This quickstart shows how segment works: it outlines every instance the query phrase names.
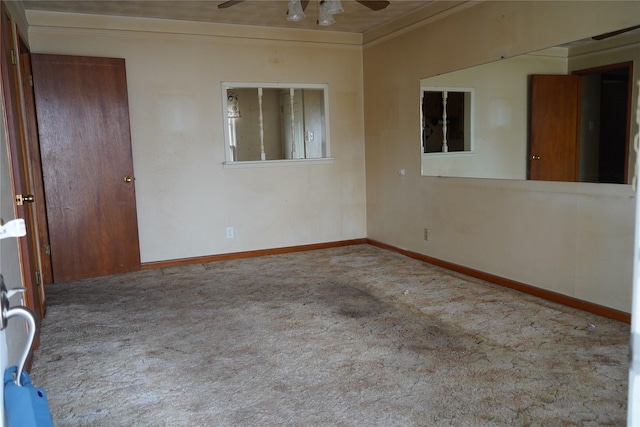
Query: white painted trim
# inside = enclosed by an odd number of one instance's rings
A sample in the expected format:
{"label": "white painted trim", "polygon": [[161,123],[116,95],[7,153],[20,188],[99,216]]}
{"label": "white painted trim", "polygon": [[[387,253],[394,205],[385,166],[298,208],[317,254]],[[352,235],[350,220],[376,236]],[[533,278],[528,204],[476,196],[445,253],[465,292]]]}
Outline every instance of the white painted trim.
{"label": "white painted trim", "polygon": [[[636,151],[636,160],[634,178],[634,191],[636,198],[635,225],[635,230],[633,260],[632,300],[631,321],[630,354],[630,361],[628,386],[627,425],[628,427],[640,425],[640,405],[638,401],[640,398],[640,196],[638,185],[639,161],[637,157],[640,143],[640,133],[635,135],[633,147]],[[640,126],[640,101],[638,101],[636,108],[636,121]],[[640,87],[640,81],[637,81],[638,87]]]}
{"label": "white painted trim", "polygon": [[223,167],[227,169],[258,168],[259,167],[281,167],[313,165],[326,164],[330,164],[334,162],[335,158],[319,158],[315,159],[290,159],[276,160],[254,161],[228,162],[223,162]]}
{"label": "white painted trim", "polygon": [[258,40],[352,46],[361,48],[363,34],[321,30],[266,27],[232,24],[200,22],[153,18],[148,18],[113,16],[32,10],[26,10],[26,16],[30,32],[44,29],[50,31],[56,28],[66,31],[73,30],[90,30],[94,32],[99,29],[106,32],[119,31],[175,38],[181,36],[190,37],[210,37],[231,38],[240,40],[244,39],[254,42]]}
{"label": "white painted trim", "polygon": [[444,158],[465,157],[476,155],[478,153],[475,151],[452,151],[448,152],[444,152],[422,153],[422,157],[426,159],[429,158],[436,158],[440,157]]}

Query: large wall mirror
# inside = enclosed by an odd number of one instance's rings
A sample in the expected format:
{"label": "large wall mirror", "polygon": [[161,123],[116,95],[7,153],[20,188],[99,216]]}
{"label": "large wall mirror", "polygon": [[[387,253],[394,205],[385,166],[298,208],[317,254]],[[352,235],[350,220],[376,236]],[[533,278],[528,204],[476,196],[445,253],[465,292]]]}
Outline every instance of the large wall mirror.
{"label": "large wall mirror", "polygon": [[[635,161],[632,138],[638,131],[631,109],[638,101],[638,89],[635,83],[640,77],[640,28],[613,35],[603,35],[420,80],[422,151],[422,175],[510,179],[522,179],[615,183],[630,183]],[[433,87],[473,88],[473,149],[465,152],[428,153],[424,148],[424,89]]]}
{"label": "large wall mirror", "polygon": [[222,83],[225,134],[226,164],[238,163],[288,161],[329,158],[328,113],[326,106],[328,105],[326,85],[231,83]]}

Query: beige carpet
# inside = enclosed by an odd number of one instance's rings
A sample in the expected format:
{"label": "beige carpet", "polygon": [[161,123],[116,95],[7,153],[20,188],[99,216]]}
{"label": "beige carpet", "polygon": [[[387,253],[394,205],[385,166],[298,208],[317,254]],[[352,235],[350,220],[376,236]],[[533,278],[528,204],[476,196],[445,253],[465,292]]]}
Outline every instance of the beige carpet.
{"label": "beige carpet", "polygon": [[46,389],[56,426],[566,426],[625,425],[626,410],[629,326],[465,277],[370,245],[347,247],[153,270],[48,286],[48,313],[43,323],[40,349],[36,353],[31,375],[35,385]]}

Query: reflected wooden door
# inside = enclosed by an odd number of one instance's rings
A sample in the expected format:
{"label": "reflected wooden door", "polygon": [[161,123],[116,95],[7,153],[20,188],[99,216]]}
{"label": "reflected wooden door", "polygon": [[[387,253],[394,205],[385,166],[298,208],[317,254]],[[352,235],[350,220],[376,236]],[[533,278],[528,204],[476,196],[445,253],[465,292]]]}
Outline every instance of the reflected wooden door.
{"label": "reflected wooden door", "polygon": [[577,181],[579,169],[579,129],[580,107],[580,76],[572,75],[533,75],[531,82],[530,132],[529,179],[536,180],[561,181]]}
{"label": "reflected wooden door", "polygon": [[49,231],[54,282],[65,281],[132,271],[140,268],[140,261],[127,94],[125,64],[123,59],[32,54],[34,88]]}

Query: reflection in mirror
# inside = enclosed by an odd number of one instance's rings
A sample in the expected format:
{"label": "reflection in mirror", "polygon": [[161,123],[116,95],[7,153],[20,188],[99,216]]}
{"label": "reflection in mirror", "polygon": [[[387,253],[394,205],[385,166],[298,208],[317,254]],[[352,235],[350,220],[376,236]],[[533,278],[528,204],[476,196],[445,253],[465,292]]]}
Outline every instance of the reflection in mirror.
{"label": "reflection in mirror", "polygon": [[422,139],[423,153],[440,153],[472,151],[473,122],[472,89],[426,87],[422,87]]}
{"label": "reflection in mirror", "polygon": [[630,101],[633,90],[631,78],[632,62],[576,71],[569,75],[531,75],[530,119],[529,179],[556,181],[572,181],[626,184],[628,179],[629,149],[631,117]]}
{"label": "reflection in mirror", "polygon": [[225,118],[227,131],[225,137],[227,162],[244,162],[277,160],[316,159],[329,157],[329,147],[326,129],[328,115],[325,109],[327,92],[325,85],[281,85],[234,83],[223,83],[223,109],[226,113]]}
{"label": "reflection in mirror", "polygon": [[[629,183],[636,157],[632,144],[632,136],[638,131],[637,124],[629,118],[629,106],[637,104],[638,92],[631,84],[640,78],[640,30],[634,30],[610,37],[596,37],[420,80],[422,102],[424,87],[474,87],[473,152],[454,155],[426,154],[422,143],[422,175],[512,179],[529,179],[621,183]],[[577,129],[577,137],[573,136],[574,151],[567,160],[566,151],[559,150],[560,144],[551,144],[549,152],[541,155],[534,143],[535,133],[548,128],[532,116],[532,111],[540,104],[532,105],[532,80],[534,75],[576,76],[581,80],[577,115],[571,122],[558,122],[559,129]],[[535,163],[541,165],[545,161],[560,164],[550,166],[554,173],[562,169],[566,171],[554,176],[537,174]],[[562,97],[556,92],[550,94],[547,105],[541,110],[553,116],[560,116],[553,112]],[[624,95],[611,101],[614,89]],[[570,170],[567,165],[575,161],[575,169]]]}
{"label": "reflection in mirror", "polygon": [[[574,75],[580,75],[582,85],[579,172],[579,181],[586,182],[617,183],[629,183],[630,176],[629,169],[632,161],[630,157],[630,144],[626,143],[631,140],[632,108],[631,101],[633,94],[634,81],[632,80],[633,62],[627,62],[598,68],[574,71]],[[595,129],[596,123],[600,129]]]}

